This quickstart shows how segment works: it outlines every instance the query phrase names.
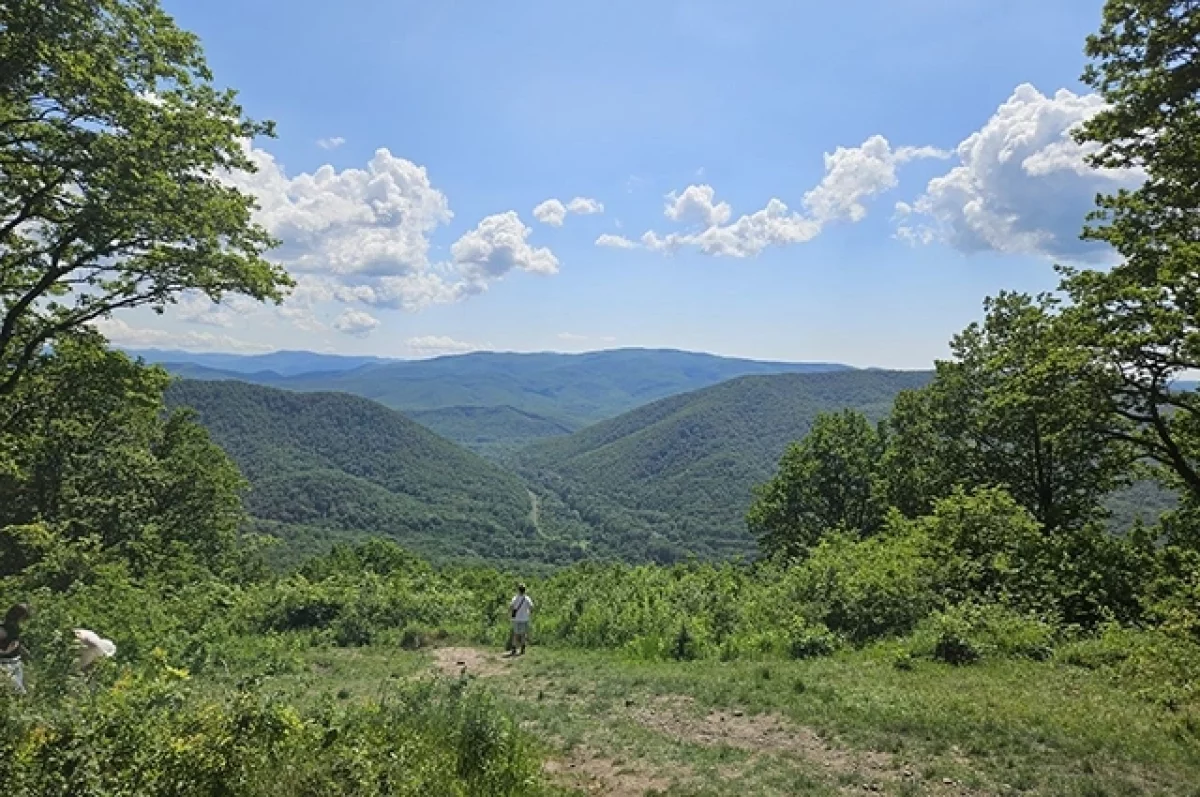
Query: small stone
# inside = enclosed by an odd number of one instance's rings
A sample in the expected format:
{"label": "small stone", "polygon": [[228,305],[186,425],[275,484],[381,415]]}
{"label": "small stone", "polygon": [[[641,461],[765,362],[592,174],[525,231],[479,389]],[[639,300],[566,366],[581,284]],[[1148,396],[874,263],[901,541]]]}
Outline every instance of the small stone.
{"label": "small stone", "polygon": [[736,710],[732,713],[734,717],[742,717],[744,716],[744,712],[740,710]]}
{"label": "small stone", "polygon": [[626,699],[625,702],[625,706],[627,707],[631,707],[634,705],[634,701],[631,699]]}
{"label": "small stone", "polygon": [[942,781],[944,785],[953,785],[954,783],[953,779],[952,779],[948,777],[944,777]]}
{"label": "small stone", "polygon": [[467,662],[463,661],[456,661],[456,665],[465,667]]}

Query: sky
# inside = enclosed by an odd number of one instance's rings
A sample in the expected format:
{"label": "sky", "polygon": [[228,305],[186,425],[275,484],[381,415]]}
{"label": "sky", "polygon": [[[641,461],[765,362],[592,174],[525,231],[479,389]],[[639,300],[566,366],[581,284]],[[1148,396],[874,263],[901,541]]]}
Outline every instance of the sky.
{"label": "sky", "polygon": [[251,353],[282,348],[417,358],[469,350],[578,351],[631,346],[675,348],[773,360],[841,362],[859,366],[924,368],[948,354],[949,337],[980,316],[984,297],[1005,289],[1041,292],[1057,284],[1053,263],[1104,264],[1109,254],[1078,235],[1095,194],[1135,183],[1132,175],[1091,171],[1069,131],[1104,105],[1081,84],[1084,38],[1100,24],[1101,0],[851,0],[839,4],[786,0],[522,0],[518,2],[371,0],[164,0],[180,26],[199,34],[218,85],[236,88],[247,116],[276,122],[278,136],[246,143],[259,171],[227,178],[259,200],[258,220],[284,243],[270,256],[287,267],[298,286],[282,307],[186,295],[162,317],[136,310],[117,315],[100,326],[117,345]]}

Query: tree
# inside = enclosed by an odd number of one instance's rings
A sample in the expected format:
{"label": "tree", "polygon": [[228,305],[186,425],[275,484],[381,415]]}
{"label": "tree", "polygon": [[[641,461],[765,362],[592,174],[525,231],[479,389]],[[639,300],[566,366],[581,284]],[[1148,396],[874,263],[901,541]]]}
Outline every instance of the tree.
{"label": "tree", "polygon": [[866,535],[878,530],[883,518],[883,501],[877,477],[878,464],[883,451],[883,441],[879,432],[862,413],[850,409],[841,412],[819,414],[805,438],[787,448],[775,477],[756,489],[756,496],[747,516],[748,525],[768,553],[801,556],[826,533],[840,528]]}
{"label": "tree", "polygon": [[885,447],[880,466],[880,474],[888,505],[897,509],[905,517],[914,518],[930,514],[937,500],[948,496],[964,467],[960,461],[961,448],[953,444],[943,432],[948,423],[938,415],[941,406],[934,399],[934,390],[927,388],[904,391],[897,395],[892,411],[883,424]]}
{"label": "tree", "polygon": [[218,301],[225,293],[243,293],[260,300],[279,300],[290,281],[285,272],[262,257],[276,242],[252,220],[253,200],[230,185],[227,174],[254,170],[243,143],[256,135],[272,133],[271,125],[245,119],[232,91],[216,90],[196,37],[177,28],[154,0],[10,0],[3,5],[0,29],[0,396],[9,395],[47,342],[118,309],[148,305],[160,312],[185,290],[197,290]]}
{"label": "tree", "polygon": [[1108,102],[1107,108],[1087,121],[1076,134],[1079,142],[1096,147],[1089,162],[1097,168],[1136,169],[1145,179],[1138,188],[1099,198],[1084,236],[1111,244],[1123,260],[1107,272],[1065,269],[1064,287],[1074,304],[1068,313],[1075,338],[1103,367],[1099,384],[1109,397],[1108,413],[1127,425],[1116,424],[1115,435],[1165,467],[1175,483],[1192,502],[1200,500],[1200,398],[1194,390],[1179,390],[1174,384],[1180,376],[1200,368],[1200,160],[1195,149],[1200,133],[1200,9],[1196,0],[1107,0],[1101,29],[1087,40],[1086,53],[1093,59],[1082,78]]}
{"label": "tree", "polygon": [[982,324],[972,324],[951,342],[954,361],[939,364],[933,389],[941,418],[961,451],[956,459],[966,466],[965,486],[1003,486],[1048,529],[1078,528],[1099,514],[1101,499],[1127,480],[1134,459],[1126,447],[1113,439],[1113,426],[1103,412],[1102,394],[1097,392],[1090,353],[1073,345],[1056,312],[1057,302],[1046,295],[1035,299],[1023,294],[1004,292],[985,303],[986,316]]}
{"label": "tree", "polygon": [[228,457],[186,413],[164,413],[163,392],[171,378],[163,369],[143,366],[105,347],[98,334],[82,331],[61,338],[53,352],[39,355],[6,404],[21,410],[9,414],[0,441],[0,554],[0,576],[16,573],[50,555],[86,550],[102,560],[124,561],[137,573],[161,572],[165,567],[219,569],[229,562],[244,515],[240,502],[244,481]]}

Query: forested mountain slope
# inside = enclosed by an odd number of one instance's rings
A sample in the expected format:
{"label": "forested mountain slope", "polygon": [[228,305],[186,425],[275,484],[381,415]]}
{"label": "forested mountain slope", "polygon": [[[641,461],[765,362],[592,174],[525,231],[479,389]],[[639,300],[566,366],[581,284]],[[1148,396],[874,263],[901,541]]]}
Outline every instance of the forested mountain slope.
{"label": "forested mountain slope", "polygon": [[[180,376],[203,379],[237,379],[299,391],[337,391],[362,396],[408,413],[455,408],[507,408],[561,426],[564,433],[613,416],[658,399],[706,387],[729,379],[752,374],[837,371],[850,370],[847,366],[821,363],[781,363],[746,360],[670,350],[626,349],[577,354],[538,353],[534,354],[480,353],[366,365],[347,370],[285,375],[260,368],[231,370],[228,363],[165,362],[165,367]],[[424,420],[454,441],[486,451],[495,443],[495,417],[484,413],[456,411],[448,414],[429,416]],[[501,421],[509,427],[502,437],[505,446],[532,442],[545,436],[550,427],[539,422],[529,427],[510,418]]]}
{"label": "forested mountain slope", "polygon": [[481,454],[492,456],[499,456],[529,442],[568,435],[575,430],[565,423],[507,406],[453,406],[439,409],[404,411],[405,415],[427,427],[442,436]]}
{"label": "forested mountain slope", "polygon": [[201,382],[184,380],[173,385],[166,396],[170,405],[193,407],[215,440],[232,456],[252,485],[246,501],[253,517],[291,527],[284,535],[300,546],[313,536],[302,528],[319,529],[331,539],[343,534],[385,535],[435,557],[479,557],[497,560],[542,556],[533,546],[530,494],[517,477],[440,437],[395,411],[361,398],[344,394],[290,392],[239,382]]}
{"label": "forested mountain slope", "polygon": [[751,501],[753,486],[769,478],[788,443],[803,437],[817,413],[854,407],[879,420],[887,414],[897,393],[927,384],[929,372],[847,371],[827,373],[747,376],[698,391],[664,399],[563,438],[546,441],[524,449],[512,458],[513,466],[537,484],[545,494],[546,523],[554,529],[580,523],[591,527],[593,542],[629,558],[673,559],[692,553],[707,557],[754,553],[754,545],[745,528],[744,515]]}

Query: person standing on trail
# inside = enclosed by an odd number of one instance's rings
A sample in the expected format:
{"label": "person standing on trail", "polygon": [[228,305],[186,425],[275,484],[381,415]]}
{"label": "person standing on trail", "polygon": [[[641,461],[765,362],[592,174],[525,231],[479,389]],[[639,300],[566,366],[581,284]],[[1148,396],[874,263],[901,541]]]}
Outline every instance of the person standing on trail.
{"label": "person standing on trail", "polygon": [[509,605],[513,624],[513,651],[523,655],[526,647],[529,631],[529,627],[533,603],[532,599],[526,594],[526,587],[523,583],[518,585],[518,592]]}
{"label": "person standing on trail", "polygon": [[8,610],[0,627],[0,670],[7,675],[18,694],[25,694],[24,677],[22,655],[25,650],[21,639],[20,624],[30,617],[30,609],[24,604],[16,604]]}

